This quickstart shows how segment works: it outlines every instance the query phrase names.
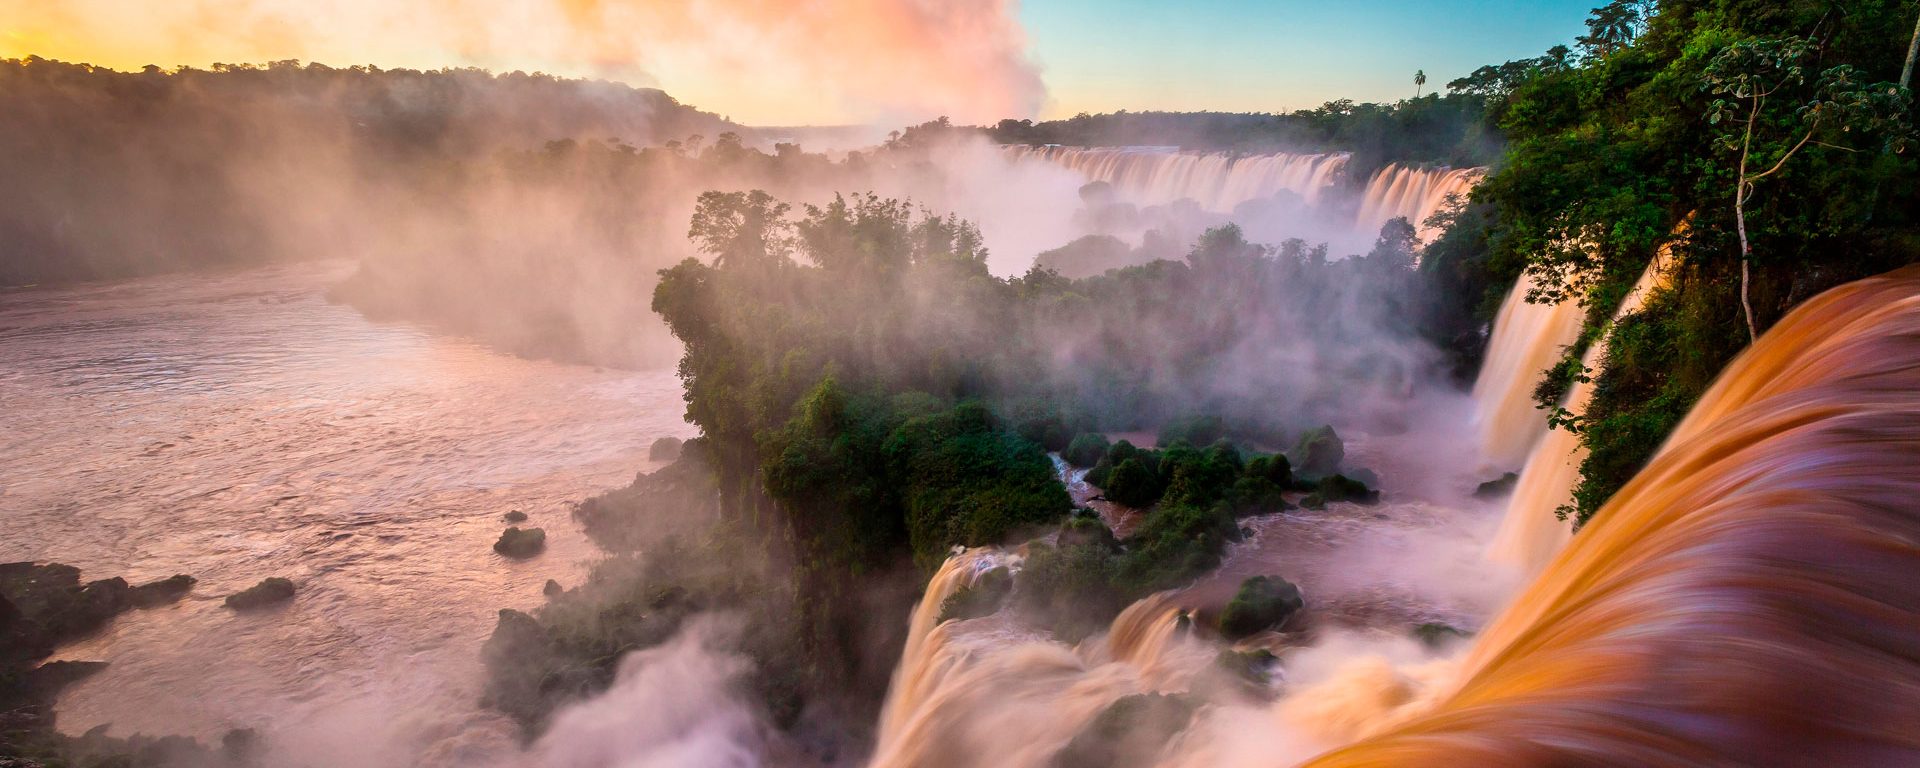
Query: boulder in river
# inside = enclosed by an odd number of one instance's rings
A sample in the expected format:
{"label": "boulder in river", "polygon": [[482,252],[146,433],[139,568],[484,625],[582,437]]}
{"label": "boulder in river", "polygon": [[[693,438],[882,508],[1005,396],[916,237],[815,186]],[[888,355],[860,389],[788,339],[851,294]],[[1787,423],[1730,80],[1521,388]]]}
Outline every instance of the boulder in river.
{"label": "boulder in river", "polygon": [[294,597],[296,587],[290,580],[280,577],[268,577],[252,587],[229,596],[225,600],[225,607],[241,611],[255,610],[286,602]]}
{"label": "boulder in river", "polygon": [[502,517],[506,522],[513,523],[518,523],[528,521],[528,515],[522,511],[518,510],[511,510]]}
{"label": "boulder in river", "polygon": [[130,596],[132,605],[142,608],[150,608],[178,601],[190,591],[197,581],[191,576],[181,574],[132,588]]}
{"label": "boulder in river", "polygon": [[1477,487],[1473,494],[1474,498],[1487,499],[1496,499],[1510,495],[1517,484],[1518,476],[1515,472],[1506,472],[1499,478],[1481,483]]}
{"label": "boulder in river", "polygon": [[543,595],[549,598],[556,597],[564,592],[564,588],[554,579],[548,579],[543,587]]}
{"label": "boulder in river", "polygon": [[1303,597],[1295,585],[1278,576],[1255,576],[1244,581],[1235,596],[1220,614],[1219,625],[1222,636],[1236,640],[1263,631],[1281,627],[1304,607]]}
{"label": "boulder in river", "polygon": [[1344,445],[1332,426],[1322,426],[1303,433],[1290,455],[1295,472],[1313,477],[1321,477],[1338,472],[1345,458]]}
{"label": "boulder in river", "polygon": [[523,529],[516,526],[507,528],[493,546],[494,551],[507,557],[519,559],[529,558],[539,554],[544,550],[546,536],[544,530],[538,527]]}

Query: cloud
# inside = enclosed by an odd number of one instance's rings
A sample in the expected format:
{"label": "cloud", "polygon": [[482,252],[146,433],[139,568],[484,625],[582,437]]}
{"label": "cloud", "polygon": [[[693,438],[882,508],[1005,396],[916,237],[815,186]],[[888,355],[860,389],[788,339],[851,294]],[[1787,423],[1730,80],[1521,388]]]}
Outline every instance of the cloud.
{"label": "cloud", "polygon": [[116,0],[0,0],[0,56],[38,55],[123,68],[302,59],[342,66],[365,63],[386,67],[478,66],[608,78],[666,88],[690,103],[758,123],[909,121],[945,114],[966,122],[1033,115],[1046,95],[1028,51],[1015,0],[521,0],[334,0],[192,0],[130,4]]}

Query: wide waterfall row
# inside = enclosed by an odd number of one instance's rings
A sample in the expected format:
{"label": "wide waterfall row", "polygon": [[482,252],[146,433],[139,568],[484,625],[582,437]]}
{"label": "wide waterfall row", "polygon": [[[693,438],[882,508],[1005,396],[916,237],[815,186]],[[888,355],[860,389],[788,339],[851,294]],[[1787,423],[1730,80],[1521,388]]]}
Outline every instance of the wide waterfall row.
{"label": "wide waterfall row", "polygon": [[[1187,152],[1161,147],[1074,148],[1059,146],[1034,147],[1020,146],[1009,148],[1015,157],[1049,162],[1074,170],[1089,180],[1108,182],[1134,203],[1153,205],[1189,198],[1207,210],[1225,213],[1246,202],[1269,198],[1283,192],[1295,194],[1310,204],[1319,204],[1351,156],[1345,153],[1241,155]],[[1377,172],[1366,186],[1353,219],[1354,230],[1370,235],[1391,219],[1403,216],[1420,228],[1423,239],[1435,234],[1421,225],[1455,195],[1464,196],[1483,175],[1482,169],[1431,168],[1391,165]]]}
{"label": "wide waterfall row", "polygon": [[1271,197],[1283,191],[1298,195],[1310,203],[1315,203],[1350,157],[1346,153],[1323,154],[1280,154],[1236,156],[1225,153],[1191,153],[1151,147],[1129,147],[1081,149],[1056,146],[1038,147],[1012,147],[1015,157],[1037,159],[1067,167],[1092,181],[1104,181],[1119,189],[1137,204],[1158,205],[1189,198],[1208,210],[1226,212],[1247,201]]}

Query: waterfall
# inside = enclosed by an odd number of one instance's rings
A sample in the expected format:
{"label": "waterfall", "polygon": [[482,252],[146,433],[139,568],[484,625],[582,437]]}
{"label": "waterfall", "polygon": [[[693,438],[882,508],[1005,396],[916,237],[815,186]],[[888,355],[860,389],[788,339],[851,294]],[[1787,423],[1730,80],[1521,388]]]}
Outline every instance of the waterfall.
{"label": "waterfall", "polygon": [[[1271,197],[1283,191],[1298,195],[1311,205],[1321,203],[1336,174],[1349,164],[1349,153],[1236,155],[1225,153],[1184,152],[1172,147],[1132,147],[1076,148],[1051,145],[1039,147],[1015,146],[1007,149],[1017,159],[1028,159],[1057,164],[1075,171],[1090,181],[1107,181],[1133,202],[1152,206],[1189,198],[1206,210],[1227,214],[1243,203]],[[1381,169],[1369,180],[1352,223],[1353,230],[1370,238],[1389,220],[1403,216],[1415,225],[1424,242],[1438,234],[1422,224],[1444,205],[1449,195],[1465,195],[1484,174],[1484,168],[1433,168],[1394,164]]]}
{"label": "waterfall", "polygon": [[1322,756],[1313,766],[1446,765],[1908,765],[1920,763],[1920,740],[1912,728],[1920,703],[1920,578],[1920,473],[1920,285],[1920,266],[1842,286],[1800,305],[1727,368],[1641,472],[1598,511],[1585,530],[1479,638],[1463,662],[1463,676],[1433,709],[1397,727]]}
{"label": "waterfall", "polygon": [[[1555,515],[1558,508],[1573,501],[1573,490],[1580,477],[1580,466],[1587,453],[1578,436],[1564,428],[1547,431],[1534,445],[1510,497],[1504,519],[1489,548],[1489,559],[1515,567],[1526,573],[1534,573],[1544,566],[1572,535],[1571,524]],[[1651,293],[1666,286],[1671,276],[1671,244],[1662,247],[1624,298],[1613,317],[1613,323],[1641,309]],[[1589,346],[1580,362],[1588,374],[1572,384],[1560,406],[1576,415],[1584,412],[1606,356],[1607,340],[1604,334]]]}
{"label": "waterfall", "polygon": [[1092,181],[1108,182],[1136,202],[1151,206],[1189,198],[1207,210],[1227,212],[1244,202],[1270,197],[1282,191],[1298,194],[1310,204],[1318,201],[1338,170],[1346,165],[1349,155],[1343,153],[1321,154],[1277,154],[1237,156],[1225,153],[1190,153],[1162,147],[1072,148],[1057,146],[1033,147],[1018,146],[1010,149],[1016,158],[1030,158],[1065,166]]}
{"label": "waterfall", "polygon": [[1356,222],[1356,228],[1363,232],[1376,232],[1392,218],[1405,217],[1414,225],[1422,242],[1428,242],[1439,233],[1424,223],[1441,208],[1451,196],[1465,196],[1485,173],[1479,168],[1457,169],[1445,168],[1431,169],[1395,164],[1382,169],[1369,181]]}
{"label": "waterfall", "polygon": [[[1511,565],[1529,575],[1539,571],[1572,536],[1572,525],[1554,512],[1572,501],[1572,489],[1580,480],[1580,463],[1586,460],[1586,445],[1580,445],[1580,437],[1567,430],[1548,430],[1526,457],[1526,465],[1507,502],[1507,513],[1488,548],[1488,560]],[[1672,275],[1672,245],[1686,234],[1686,225],[1680,225],[1657,251],[1613,313],[1613,324],[1643,308],[1654,291],[1666,287]],[[1574,416],[1586,412],[1586,404],[1594,395],[1594,385],[1607,358],[1607,338],[1604,331],[1580,358],[1580,367],[1589,373],[1572,384],[1560,405]]]}
{"label": "waterfall", "polygon": [[1577,339],[1584,315],[1578,302],[1568,301],[1552,304],[1529,303],[1525,297],[1536,285],[1525,272],[1503,302],[1495,321],[1487,353],[1473,388],[1474,416],[1483,458],[1496,472],[1519,468],[1547,427],[1546,415],[1537,408],[1532,392],[1543,371],[1558,359],[1565,348]]}
{"label": "waterfall", "polygon": [[941,607],[948,596],[1005,557],[985,548],[956,555],[943,564],[912,614],[909,638],[885,701],[872,766],[901,768],[931,766],[1043,766],[1108,705],[1132,693],[1181,691],[1187,679],[1212,661],[1212,650],[1178,632],[1179,610],[1166,595],[1154,595],[1132,604],[1115,619],[1107,635],[1073,647],[998,627],[963,632],[958,621],[938,622]]}

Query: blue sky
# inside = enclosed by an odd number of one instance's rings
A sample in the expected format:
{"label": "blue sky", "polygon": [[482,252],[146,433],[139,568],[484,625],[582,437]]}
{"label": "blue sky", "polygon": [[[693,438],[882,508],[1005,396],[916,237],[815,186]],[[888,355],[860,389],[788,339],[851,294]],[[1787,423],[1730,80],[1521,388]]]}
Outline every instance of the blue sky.
{"label": "blue sky", "polygon": [[1193,0],[1179,3],[1138,0],[1025,0],[1021,17],[1050,95],[1045,117],[1127,109],[1274,111],[1315,106],[1337,97],[1373,102],[1412,96],[1414,70],[1425,69],[1431,90],[1484,64],[1537,55],[1555,44],[1568,43],[1584,30],[1583,22],[1598,0],[1332,0]]}

